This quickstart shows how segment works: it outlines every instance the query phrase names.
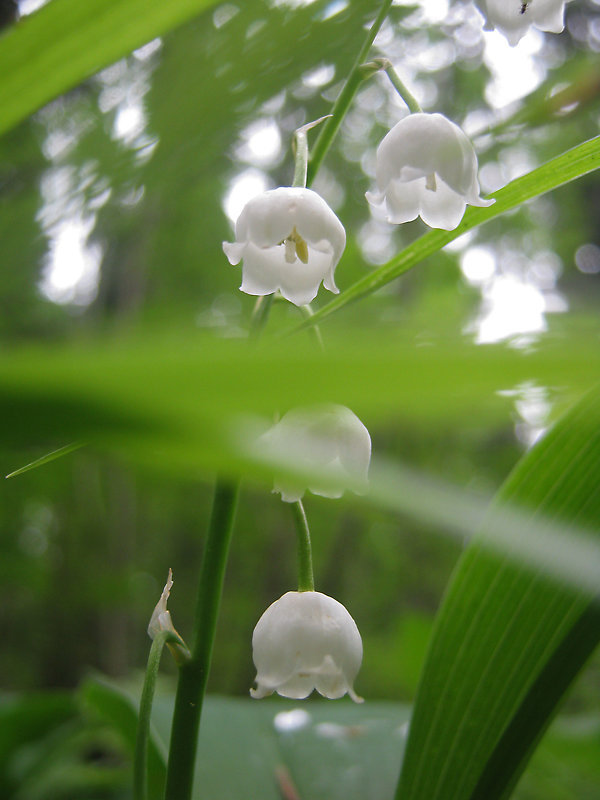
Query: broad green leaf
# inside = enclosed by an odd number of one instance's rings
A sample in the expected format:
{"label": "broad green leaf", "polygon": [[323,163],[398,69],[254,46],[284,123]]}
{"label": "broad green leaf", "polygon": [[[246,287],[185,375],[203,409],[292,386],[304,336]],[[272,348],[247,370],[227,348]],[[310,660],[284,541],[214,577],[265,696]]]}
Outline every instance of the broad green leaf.
{"label": "broad green leaf", "polygon": [[[346,700],[333,702],[315,699],[308,701],[290,701],[274,698],[263,701],[208,696],[204,704],[197,761],[194,797],[199,799],[254,798],[273,800],[296,796],[284,791],[284,786],[293,786],[302,800],[378,800],[391,796],[401,761],[401,749],[405,738],[408,708],[399,704],[368,702],[361,706]],[[114,725],[126,733],[133,747],[133,734],[129,723],[123,728],[122,718],[125,713],[132,720],[135,716],[136,696],[103,681],[96,690],[92,681],[84,686],[84,698],[92,695],[101,701],[99,707],[108,720],[115,714]],[[173,697],[157,694],[153,709],[153,720],[160,745],[165,750],[169,742]]]}
{"label": "broad green leaf", "polygon": [[[469,547],[459,563],[436,622],[417,697],[397,797],[407,800],[476,800],[507,797],[568,686],[600,639],[600,609],[593,593],[565,587],[549,578],[542,570],[521,565],[488,549],[484,522],[483,535]],[[490,520],[508,504],[517,504],[528,510],[532,524],[545,519],[568,528],[573,524],[598,530],[600,519],[600,389],[587,394],[521,461],[501,491],[490,513]],[[529,533],[526,525],[518,532],[525,540]]]}
{"label": "broad green leaf", "polygon": [[[231,425],[243,414],[260,414],[270,418],[294,406],[320,402],[340,402],[352,408],[369,428],[381,420],[444,427],[475,419],[479,422],[504,421],[512,402],[498,393],[531,380],[542,386],[563,387],[551,393],[564,403],[583,393],[600,373],[600,353],[592,336],[549,338],[525,352],[502,346],[477,347],[462,339],[431,339],[431,346],[415,347],[410,334],[383,330],[380,334],[345,330],[339,339],[330,336],[326,353],[319,353],[308,337],[266,343],[252,350],[245,341],[224,340],[205,334],[171,334],[121,342],[117,348],[111,339],[64,347],[27,347],[4,351],[0,373],[0,429],[3,446],[36,446],[36,456],[67,442],[82,440],[137,456],[137,447],[152,447],[163,459],[154,461],[162,469],[227,468],[232,452]],[[7,463],[4,475],[15,466]]]}
{"label": "broad green leaf", "polygon": [[[315,698],[305,701],[289,701],[276,697],[264,701],[209,696],[205,700],[197,762],[196,799],[229,800],[247,797],[274,800],[296,796],[282,791],[285,782],[304,800],[385,800],[391,797],[400,766],[410,708],[396,703],[375,702],[367,697],[364,705],[358,706],[346,701],[325,701]],[[525,778],[528,799],[564,800],[575,786],[585,792],[577,797],[587,797],[598,778],[597,747],[598,717],[565,717],[557,720],[537,752]],[[139,687],[126,690],[102,680],[98,699],[105,718],[109,722],[116,709],[121,708],[113,722],[117,730],[124,732],[120,718],[122,710],[134,719]],[[169,740],[173,701],[172,694],[162,692],[156,698],[153,720],[159,746],[165,749]],[[83,688],[84,696],[93,690],[89,681]],[[133,733],[128,733],[129,743],[133,748]]]}
{"label": "broad green leaf", "polygon": [[[557,396],[561,404],[588,388],[591,375],[600,375],[600,355],[593,339],[579,341],[578,346],[560,340],[524,354],[506,347],[483,347],[448,342],[429,348],[413,348],[386,336],[362,335],[360,341],[348,335],[321,354],[308,338],[264,343],[260,348],[249,348],[246,341],[224,341],[205,336],[183,341],[175,337],[113,347],[110,342],[55,350],[21,349],[5,354],[0,372],[0,439],[6,447],[34,446],[43,453],[48,444],[85,439],[90,445],[176,476],[224,474],[241,475],[270,484],[273,470],[250,445],[252,438],[243,421],[259,417],[269,423],[276,411],[317,402],[340,402],[353,409],[372,431],[379,424],[413,424],[443,431],[447,426],[496,422],[505,427],[509,408],[507,400],[496,392],[535,378],[541,385],[571,387]],[[472,496],[395,465],[382,462],[377,453],[372,466],[370,494],[361,500],[413,517],[463,541],[478,532],[486,505],[485,498]],[[594,586],[600,563],[600,545],[576,524],[568,530],[539,517],[526,538],[517,535],[523,523],[523,512],[516,497],[516,507],[505,508],[488,525],[489,542],[516,561],[535,565],[573,585]],[[291,474],[299,469],[292,453],[282,467]]]}
{"label": "broad green leaf", "polygon": [[463,234],[527,201],[539,196],[600,167],[600,135],[568,151],[521,177],[514,180],[490,196],[495,199],[495,203],[488,208],[468,207],[462,222],[454,231],[431,229],[391,260],[359,280],[319,310],[300,327],[306,327],[319,322],[335,311],[374,292],[401,275]]}
{"label": "broad green leaf", "polygon": [[154,38],[162,35],[214,4],[216,0],[104,0],[54,0],[37,12],[22,19],[0,38],[0,134],[8,130],[54,98],[77,85],[86,78]]}

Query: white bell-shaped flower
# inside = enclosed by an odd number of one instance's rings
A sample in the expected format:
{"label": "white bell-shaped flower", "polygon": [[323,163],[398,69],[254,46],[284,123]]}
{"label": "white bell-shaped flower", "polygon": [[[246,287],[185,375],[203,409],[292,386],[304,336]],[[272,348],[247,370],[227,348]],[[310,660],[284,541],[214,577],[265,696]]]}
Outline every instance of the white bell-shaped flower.
{"label": "white bell-shaped flower", "polygon": [[388,221],[395,224],[411,221],[419,216],[431,227],[452,230],[458,226],[464,214],[466,205],[489,206],[494,201],[481,199],[477,173],[478,167],[476,154],[470,141],[462,129],[441,114],[413,113],[400,120],[387,134],[378,147],[376,159],[376,171],[377,193],[367,192],[366,197],[373,206],[385,206]]}
{"label": "white bell-shaped flower", "polygon": [[264,192],[250,200],[243,209],[235,225],[236,243],[223,242],[223,249],[231,264],[236,265],[243,259],[241,291],[253,295],[267,295],[279,290],[283,297],[298,306],[310,303],[316,295],[322,280],[324,287],[335,294],[339,292],[334,281],[334,272],[345,247],[346,237],[344,227],[325,201],[314,190],[298,187],[283,187]]}
{"label": "white bell-shaped flower", "polygon": [[305,698],[315,689],[326,698],[337,699],[347,694],[356,702],[363,702],[354,692],[353,684],[362,662],[362,641],[357,626],[345,607],[333,598],[318,592],[296,592],[290,591],[269,606],[257,623],[252,638],[253,658],[257,671],[256,682],[257,688],[250,691],[252,697],[259,699],[276,692],[282,696],[297,699]]}
{"label": "white bell-shaped flower", "polygon": [[505,36],[511,46],[515,46],[532,26],[546,32],[559,33],[564,30],[564,11],[567,0],[514,0],[476,0],[476,4],[485,18],[485,30],[496,29]]}
{"label": "white bell-shaped flower", "polygon": [[295,502],[301,499],[307,489],[314,494],[331,498],[340,498],[347,487],[358,493],[366,491],[371,452],[371,440],[368,430],[353,412],[341,405],[328,404],[311,407],[292,409],[283,416],[279,422],[259,438],[257,450],[270,461],[296,469],[303,475],[315,477],[303,483],[291,481],[286,476],[276,475],[273,491],[281,493],[282,501]]}

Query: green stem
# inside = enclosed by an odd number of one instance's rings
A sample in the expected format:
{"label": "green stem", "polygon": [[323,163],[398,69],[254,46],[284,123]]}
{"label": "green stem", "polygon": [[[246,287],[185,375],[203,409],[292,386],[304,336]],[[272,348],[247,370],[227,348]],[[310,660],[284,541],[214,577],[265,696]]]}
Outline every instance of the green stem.
{"label": "green stem", "polygon": [[311,184],[339,128],[358,89],[365,77],[362,67],[373,42],[385,19],[393,0],[384,0],[377,16],[369,31],[348,78],[333,106],[331,116],[324,125],[316,141],[308,167],[308,185]]}
{"label": "green stem", "polygon": [[267,322],[271,307],[275,295],[274,293],[269,295],[259,296],[256,301],[251,316],[248,337],[250,341],[256,341],[261,334]]}
{"label": "green stem", "polygon": [[173,720],[167,774],[165,800],[191,800],[200,719],[209,671],[224,577],[236,508],[239,484],[218,481],[216,486],[210,523],[201,570],[194,628],[195,635],[190,660],[180,666]]}
{"label": "green stem", "polygon": [[[315,339],[321,351],[324,352],[324,344],[322,336],[319,328],[317,324],[310,326],[309,331]],[[306,320],[310,320],[314,313],[310,305],[308,304],[299,307],[300,312]]]}
{"label": "green stem", "polygon": [[307,132],[304,128],[300,128],[295,133],[294,139],[295,147],[295,166],[292,187],[306,187],[308,158],[308,149]]}
{"label": "green stem", "polygon": [[314,581],[312,561],[312,550],[310,532],[306,515],[302,502],[299,500],[291,505],[292,512],[296,526],[297,540],[298,580],[298,592],[314,591]]}
{"label": "green stem", "polygon": [[418,102],[402,81],[394,69],[391,63],[386,59],[376,59],[374,63],[381,63],[381,67],[386,73],[392,84],[400,96],[404,101],[408,107],[411,113],[421,113],[422,109]]}
{"label": "green stem", "polygon": [[148,746],[151,714],[157,676],[163,647],[171,634],[167,631],[161,631],[153,639],[149,655],[140,703],[134,760],[134,773],[133,796],[134,800],[147,800],[147,774]]}

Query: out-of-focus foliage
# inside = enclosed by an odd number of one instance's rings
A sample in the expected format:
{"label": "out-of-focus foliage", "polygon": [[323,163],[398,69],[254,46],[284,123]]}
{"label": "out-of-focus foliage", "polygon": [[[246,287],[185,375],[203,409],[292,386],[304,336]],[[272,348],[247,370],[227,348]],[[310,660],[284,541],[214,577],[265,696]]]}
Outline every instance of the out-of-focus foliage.
{"label": "out-of-focus foliage", "polygon": [[[198,787],[216,800],[254,793],[265,798],[279,798],[282,787],[294,786],[306,800],[345,798],[382,798],[393,792],[407,729],[408,708],[399,704],[371,703],[369,716],[351,703],[327,704],[321,701],[308,702],[302,707],[283,699],[258,704],[250,700],[208,697],[198,767]],[[135,738],[137,685],[124,688],[89,679],[77,694],[78,706],[63,696],[42,696],[2,703],[0,715],[6,734],[2,743],[2,770],[0,774],[4,796],[43,800],[72,798],[126,798],[131,779],[131,759]],[[569,716],[555,723],[534,757],[531,768],[515,795],[516,800],[561,800],[572,797],[593,800],[600,775],[596,755],[597,719]],[[149,786],[151,800],[161,798],[161,755],[168,740],[171,703],[167,685],[158,697],[154,713],[153,773]],[[242,758],[246,741],[261,742],[260,759],[238,760],[232,769],[232,751]],[[15,733],[22,726],[35,726],[26,742]],[[15,780],[27,775],[18,795],[14,794]]]}

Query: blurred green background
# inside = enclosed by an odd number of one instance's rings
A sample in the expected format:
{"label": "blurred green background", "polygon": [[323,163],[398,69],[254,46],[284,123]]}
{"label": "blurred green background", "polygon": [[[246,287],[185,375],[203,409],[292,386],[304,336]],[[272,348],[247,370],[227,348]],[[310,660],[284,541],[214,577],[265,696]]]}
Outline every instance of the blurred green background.
{"label": "blurred green background", "polygon": [[[221,4],[104,70],[0,138],[0,238],[4,265],[0,286],[2,351],[8,357],[33,344],[53,350],[102,341],[111,353],[144,339],[196,342],[241,337],[254,301],[238,292],[240,270],[227,264],[220,243],[232,237],[232,220],[252,193],[292,181],[291,134],[296,127],[327,112],[359,49],[376,5],[370,0],[248,1]],[[516,384],[490,368],[488,395],[477,384],[463,414],[445,414],[445,394],[437,398],[440,411],[420,418],[411,410],[355,410],[372,433],[373,451],[484,497],[491,496],[529,445],[573,398],[597,379],[581,357],[565,382],[563,368],[573,353],[597,352],[600,287],[600,185],[594,172],[462,238],[365,302],[348,307],[322,326],[324,339],[348,331],[384,331],[408,348],[431,348],[443,360],[445,347],[504,348],[516,359],[550,352],[546,385],[531,377]],[[214,477],[204,468],[191,472],[138,462],[90,446],[2,484],[0,581],[2,585],[0,679],[8,715],[21,692],[74,689],[92,669],[115,679],[130,678],[143,667],[150,646],[145,627],[171,566],[176,580],[169,608],[182,635],[189,630]],[[498,35],[482,35],[480,17],[469,2],[396,4],[377,41],[427,110],[443,112],[470,132],[478,150],[484,194],[599,132],[600,108],[600,5],[593,0],[577,0],[568,6],[566,31],[553,37],[532,33],[517,50],[509,50]],[[366,655],[356,690],[369,700],[412,701],[435,612],[462,546],[421,522],[363,505],[349,496],[338,502],[310,496],[305,500],[313,534],[316,587],[348,606],[362,633]],[[289,510],[260,480],[248,483],[240,502],[208,691],[245,697],[254,677],[250,644],[252,628],[265,607],[295,583],[295,543]],[[314,185],[345,223],[349,244],[335,276],[341,290],[424,232],[420,220],[393,230],[371,215],[363,194],[371,186],[376,144],[405,110],[382,75],[362,87]],[[564,710],[581,722],[539,754],[520,789],[520,798],[598,798],[595,767],[600,733],[600,661],[594,660],[573,690]],[[14,762],[4,777],[7,798],[125,796],[121,743],[86,717],[91,750],[107,777],[104,789],[95,784],[15,791]],[[53,416],[31,419],[18,400],[5,408],[6,426],[19,432],[0,447],[3,475],[67,441],[53,437]],[[275,306],[269,327],[288,327],[297,321],[297,309]],[[442,388],[449,398],[470,388],[468,365]],[[75,712],[56,695],[56,717],[47,709],[48,728]],[[410,361],[403,376],[408,387],[421,381],[418,361]],[[165,656],[164,673],[173,677],[175,668]],[[146,386],[149,403],[157,387]],[[548,786],[548,769],[558,773]]]}

